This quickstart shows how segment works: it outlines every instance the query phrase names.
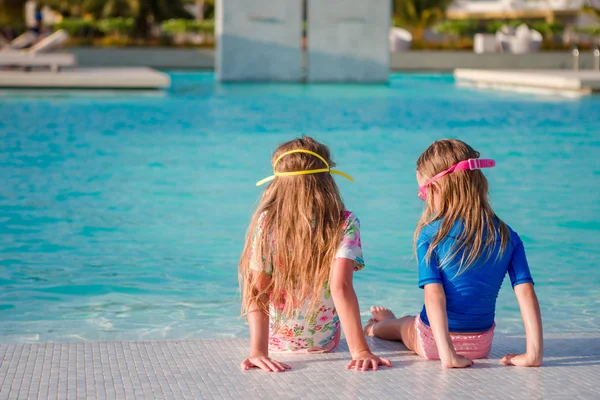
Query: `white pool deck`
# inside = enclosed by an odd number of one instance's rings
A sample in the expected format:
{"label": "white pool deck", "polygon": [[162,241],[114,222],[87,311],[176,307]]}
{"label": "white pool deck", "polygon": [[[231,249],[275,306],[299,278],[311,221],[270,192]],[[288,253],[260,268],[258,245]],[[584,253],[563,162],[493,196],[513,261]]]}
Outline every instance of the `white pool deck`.
{"label": "white pool deck", "polygon": [[171,83],[170,77],[166,74],[150,68],[95,68],[67,69],[56,72],[45,70],[34,70],[30,71],[18,70],[0,70],[0,88],[36,88],[59,89],[162,89],[170,87]]}
{"label": "white pool deck", "polygon": [[546,91],[558,94],[577,95],[585,95],[600,91],[600,71],[588,70],[582,70],[578,71],[570,70],[490,70],[468,69],[456,69],[453,73],[458,84],[468,84],[482,88],[506,90],[519,90]]}
{"label": "white pool deck", "polygon": [[320,355],[282,355],[277,358],[292,365],[293,370],[283,373],[267,373],[257,370],[241,372],[238,365],[248,351],[248,339],[226,339],[179,341],[89,342],[57,344],[20,344],[0,345],[0,399],[338,399],[600,399],[600,334],[548,334],[545,339],[546,354],[542,368],[501,367],[497,362],[505,353],[523,351],[524,337],[496,335],[490,359],[476,361],[474,367],[462,370],[441,370],[439,362],[422,360],[409,352],[399,343],[369,340],[375,353],[392,359],[393,369],[384,368],[377,372],[360,372],[344,369],[349,357],[345,343],[333,353]]}

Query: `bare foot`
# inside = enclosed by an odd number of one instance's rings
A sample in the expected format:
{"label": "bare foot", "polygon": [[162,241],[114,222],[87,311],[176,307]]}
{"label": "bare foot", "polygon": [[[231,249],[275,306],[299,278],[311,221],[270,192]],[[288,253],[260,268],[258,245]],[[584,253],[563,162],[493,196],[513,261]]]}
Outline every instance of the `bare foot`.
{"label": "bare foot", "polygon": [[458,355],[454,355],[451,360],[447,361],[442,361],[442,367],[445,368],[463,368],[472,366],[474,364],[473,361],[463,356]]}
{"label": "bare foot", "polygon": [[375,322],[379,322],[384,320],[387,319],[394,319],[396,318],[393,312],[390,310],[384,307],[380,306],[372,306],[370,310],[374,318]]}
{"label": "bare foot", "polygon": [[375,319],[372,318],[368,320],[364,327],[364,332],[365,336],[374,336],[373,331],[374,326],[378,323],[377,322]]}

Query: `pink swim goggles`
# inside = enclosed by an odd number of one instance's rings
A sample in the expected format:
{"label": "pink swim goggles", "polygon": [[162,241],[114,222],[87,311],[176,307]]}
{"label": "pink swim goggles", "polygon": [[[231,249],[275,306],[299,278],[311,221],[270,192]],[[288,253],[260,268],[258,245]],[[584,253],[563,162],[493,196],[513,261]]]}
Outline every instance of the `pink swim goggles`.
{"label": "pink swim goggles", "polygon": [[426,190],[428,186],[440,178],[448,174],[456,171],[469,170],[474,170],[484,168],[491,168],[495,166],[495,160],[489,159],[470,159],[463,161],[459,162],[448,169],[439,173],[427,181],[423,186],[419,187],[418,196],[421,200],[426,201],[427,199],[427,192]]}

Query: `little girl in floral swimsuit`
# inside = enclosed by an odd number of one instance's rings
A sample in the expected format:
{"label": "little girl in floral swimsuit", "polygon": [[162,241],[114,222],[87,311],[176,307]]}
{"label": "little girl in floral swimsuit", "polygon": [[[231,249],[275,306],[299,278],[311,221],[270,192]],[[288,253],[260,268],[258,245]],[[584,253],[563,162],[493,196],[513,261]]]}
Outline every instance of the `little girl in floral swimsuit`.
{"label": "little girl in floral swimsuit", "polygon": [[333,169],[328,147],[308,137],[304,137],[283,144],[275,152],[272,159],[274,175],[258,182],[257,186],[270,181],[252,218],[239,267],[239,274],[242,293],[242,312],[247,315],[250,331],[250,355],[240,364],[243,370],[257,367],[269,372],[279,372],[291,367],[269,357],[269,352],[326,352],[332,350],[339,344],[342,324],[352,358],[347,367],[364,370],[377,369],[379,365],[391,366],[390,361],[372,354],[363,334],[357,298],[352,284],[353,272],[364,268],[358,220],[354,214],[346,211],[332,173],[352,179],[349,175]]}

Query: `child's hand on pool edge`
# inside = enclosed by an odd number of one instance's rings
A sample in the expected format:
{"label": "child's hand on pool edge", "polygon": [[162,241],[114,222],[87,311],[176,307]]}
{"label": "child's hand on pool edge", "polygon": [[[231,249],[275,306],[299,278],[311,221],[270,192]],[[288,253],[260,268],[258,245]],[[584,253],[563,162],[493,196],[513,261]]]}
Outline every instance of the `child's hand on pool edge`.
{"label": "child's hand on pool edge", "polygon": [[539,303],[532,282],[525,282],[514,287],[514,291],[520,307],[525,327],[526,339],[526,352],[520,355],[514,354],[508,354],[499,361],[501,365],[509,366],[530,367],[537,367],[541,366],[543,358],[543,332],[541,314]]}
{"label": "child's hand on pool edge", "polygon": [[509,366],[528,367],[539,367],[542,363],[540,358],[525,353],[520,355],[514,354],[508,354],[503,357],[500,361],[501,365]]}
{"label": "child's hand on pool edge", "polygon": [[388,367],[392,367],[390,360],[380,357],[375,355],[369,351],[365,351],[356,354],[347,366],[346,369],[352,369],[366,371],[371,368],[375,371],[377,370],[379,365],[384,365]]}
{"label": "child's hand on pool edge", "polygon": [[259,368],[267,372],[285,372],[286,369],[291,369],[291,366],[284,363],[279,362],[267,356],[256,356],[252,357],[249,357],[243,360],[241,364],[241,370],[248,370],[252,368]]}

